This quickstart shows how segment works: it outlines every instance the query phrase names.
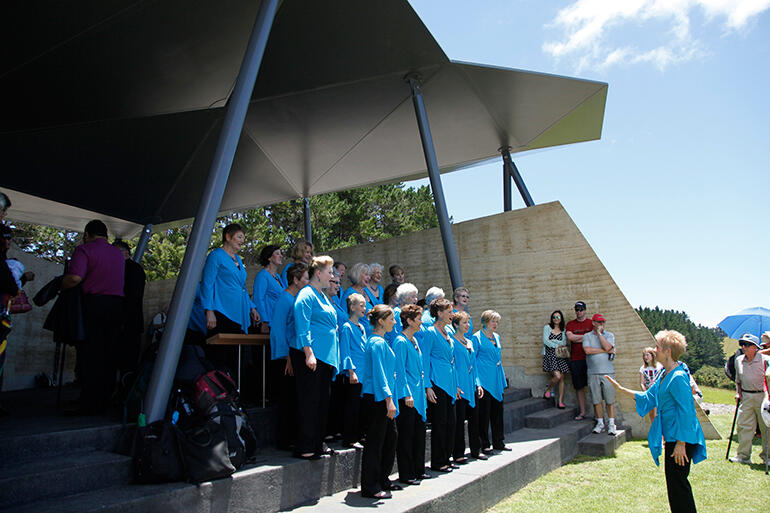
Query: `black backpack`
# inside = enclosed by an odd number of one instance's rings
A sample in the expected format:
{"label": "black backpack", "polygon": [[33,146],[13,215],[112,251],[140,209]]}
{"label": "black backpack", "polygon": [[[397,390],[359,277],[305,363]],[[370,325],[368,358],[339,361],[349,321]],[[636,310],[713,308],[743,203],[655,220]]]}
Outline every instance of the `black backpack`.
{"label": "black backpack", "polygon": [[724,371],[727,377],[735,383],[736,374],[735,365],[735,360],[739,355],[743,354],[743,351],[740,347],[732,356],[728,358],[725,364]]}

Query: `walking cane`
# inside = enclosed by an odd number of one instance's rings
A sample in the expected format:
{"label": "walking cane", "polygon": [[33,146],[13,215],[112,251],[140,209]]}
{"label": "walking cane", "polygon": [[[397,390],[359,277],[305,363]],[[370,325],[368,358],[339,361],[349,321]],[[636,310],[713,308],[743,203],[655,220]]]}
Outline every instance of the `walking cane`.
{"label": "walking cane", "polygon": [[729,454],[731,446],[732,438],[733,435],[736,422],[739,402],[740,400],[736,398],[736,407],[729,438],[727,450],[726,454],[725,459],[729,459]]}

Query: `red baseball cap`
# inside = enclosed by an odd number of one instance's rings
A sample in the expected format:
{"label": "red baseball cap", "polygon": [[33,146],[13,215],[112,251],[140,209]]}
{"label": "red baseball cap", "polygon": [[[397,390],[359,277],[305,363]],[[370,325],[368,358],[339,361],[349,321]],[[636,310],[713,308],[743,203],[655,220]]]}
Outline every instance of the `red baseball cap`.
{"label": "red baseball cap", "polygon": [[592,318],[592,321],[601,322],[606,322],[606,321],[603,315],[598,313],[596,314],[594,314]]}

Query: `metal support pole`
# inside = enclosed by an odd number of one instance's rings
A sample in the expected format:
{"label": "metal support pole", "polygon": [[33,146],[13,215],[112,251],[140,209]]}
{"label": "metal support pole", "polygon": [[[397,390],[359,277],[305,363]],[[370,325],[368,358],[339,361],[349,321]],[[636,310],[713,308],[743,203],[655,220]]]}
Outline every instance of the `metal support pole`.
{"label": "metal support pole", "polygon": [[312,236],[311,213],[310,208],[309,201],[307,197],[303,198],[304,221],[305,241],[312,243]]}
{"label": "metal support pole", "polygon": [[169,309],[167,322],[148,389],[145,405],[147,421],[152,422],[163,418],[173,381],[197,286],[200,279],[211,237],[211,233],[227,182],[253,89],[273,22],[278,8],[279,0],[262,0],[234,88],[228,104],[216,150],[202,196]]}
{"label": "metal support pole", "polygon": [[140,235],[139,240],[136,247],[132,259],[136,262],[140,264],[146,249],[149,241],[152,234],[152,224],[146,224],[143,229]]}
{"label": "metal support pole", "polygon": [[444,195],[436,155],[421,89],[419,76],[410,73],[406,78],[411,88],[413,103],[417,120],[435,204],[446,258],[453,289],[463,286],[462,278]]}
{"label": "metal support pole", "polygon": [[508,146],[500,149],[503,158],[504,164],[508,169],[509,173],[516,185],[527,207],[535,206],[535,204],[515,164],[512,160],[509,152],[510,148]]}
{"label": "metal support pole", "polygon": [[504,161],[503,166],[503,211],[512,211],[512,189],[511,184],[512,180],[508,166]]}

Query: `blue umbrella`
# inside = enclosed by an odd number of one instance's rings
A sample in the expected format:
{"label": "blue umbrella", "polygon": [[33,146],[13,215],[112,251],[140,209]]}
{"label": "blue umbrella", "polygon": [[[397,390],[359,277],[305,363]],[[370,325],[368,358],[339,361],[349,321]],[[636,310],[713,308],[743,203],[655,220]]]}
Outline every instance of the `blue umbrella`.
{"label": "blue umbrella", "polygon": [[726,333],[728,337],[737,339],[747,332],[759,337],[766,331],[770,330],[770,310],[762,307],[755,307],[742,310],[736,314],[727,317],[717,325]]}

